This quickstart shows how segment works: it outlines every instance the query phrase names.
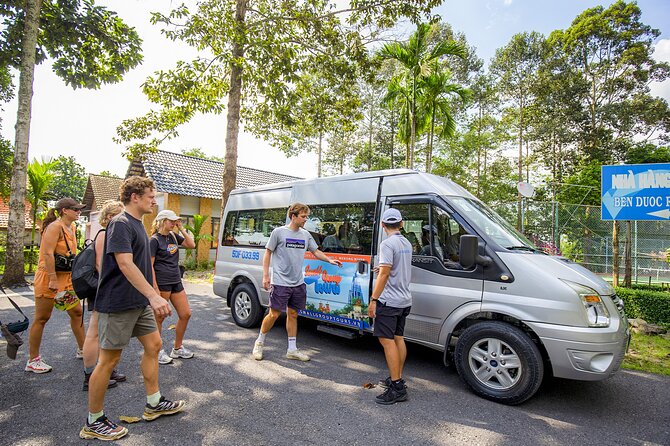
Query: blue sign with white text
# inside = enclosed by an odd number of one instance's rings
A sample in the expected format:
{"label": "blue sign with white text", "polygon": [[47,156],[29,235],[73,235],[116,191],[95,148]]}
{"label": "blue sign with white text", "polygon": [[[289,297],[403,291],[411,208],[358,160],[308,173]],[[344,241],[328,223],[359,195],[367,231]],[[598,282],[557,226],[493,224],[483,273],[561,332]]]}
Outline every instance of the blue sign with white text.
{"label": "blue sign with white text", "polygon": [[670,220],[670,163],[660,163],[658,164],[619,165],[613,166],[602,166],[601,193],[601,220]]}

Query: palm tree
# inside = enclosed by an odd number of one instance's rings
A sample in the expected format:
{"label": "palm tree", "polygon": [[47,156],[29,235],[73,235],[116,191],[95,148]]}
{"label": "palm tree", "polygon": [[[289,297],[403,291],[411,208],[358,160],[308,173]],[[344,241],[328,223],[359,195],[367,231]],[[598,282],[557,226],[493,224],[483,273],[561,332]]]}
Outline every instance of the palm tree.
{"label": "palm tree", "polygon": [[421,79],[420,86],[420,107],[429,121],[429,125],[428,144],[426,158],[426,172],[430,174],[432,167],[432,158],[435,126],[438,121],[441,126],[440,138],[445,138],[452,137],[456,131],[456,126],[452,110],[452,99],[456,97],[460,98],[464,102],[468,100],[471,94],[469,90],[451,82],[451,73],[447,70],[442,70],[437,60],[434,60],[431,74]]}
{"label": "palm tree", "polygon": [[416,31],[410,38],[408,42],[394,42],[384,45],[379,54],[382,59],[392,59],[398,61],[404,69],[404,74],[410,88],[409,107],[410,140],[409,159],[409,168],[413,168],[417,125],[417,105],[418,83],[421,78],[430,74],[430,62],[444,56],[457,56],[462,58],[466,57],[466,49],[460,44],[453,41],[443,41],[431,46],[429,36],[435,26],[428,24],[419,24]]}
{"label": "palm tree", "polygon": [[29,266],[29,271],[32,272],[33,262],[33,256],[37,215],[39,207],[44,203],[44,199],[55,176],[55,172],[53,170],[56,165],[56,161],[43,158],[41,161],[34,159],[29,163],[27,171],[28,181],[28,190],[27,195],[32,207],[32,217],[33,221],[31,233],[31,246]]}
{"label": "palm tree", "polygon": [[[193,226],[185,225],[184,228],[192,234],[196,248],[195,246],[195,261],[196,267],[198,262],[199,247],[199,241],[206,240],[210,241],[214,239],[210,234],[203,234],[202,231],[204,224],[209,217],[198,214],[193,215]],[[187,254],[193,251],[191,250],[187,250]]]}

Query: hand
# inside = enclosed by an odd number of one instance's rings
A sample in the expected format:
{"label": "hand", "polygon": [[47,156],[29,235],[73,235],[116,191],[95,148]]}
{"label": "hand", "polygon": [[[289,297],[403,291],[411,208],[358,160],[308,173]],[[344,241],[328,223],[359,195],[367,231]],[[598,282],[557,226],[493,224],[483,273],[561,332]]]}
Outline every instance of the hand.
{"label": "hand", "polygon": [[178,232],[180,232],[182,229],[182,223],[181,219],[175,221],[175,226]]}
{"label": "hand", "polygon": [[373,272],[374,274],[378,274],[379,272],[379,268],[380,270],[379,266],[375,266],[374,268],[373,266]]}
{"label": "hand", "polygon": [[330,259],[329,262],[331,264],[339,266],[337,267],[342,267],[342,262],[339,260],[334,259]]}
{"label": "hand", "polygon": [[263,275],[262,284],[263,289],[267,291],[269,291],[270,287],[270,281],[269,276]]}
{"label": "hand", "polygon": [[370,318],[374,318],[376,313],[376,301],[370,300],[370,302],[368,308],[368,315]]}
{"label": "hand", "polygon": [[160,316],[165,317],[171,316],[172,313],[171,308],[167,300],[166,300],[159,295],[157,295],[149,298],[150,305],[155,313]]}
{"label": "hand", "polygon": [[57,276],[51,276],[49,280],[48,285],[49,290],[54,291],[55,291],[58,289],[58,285]]}

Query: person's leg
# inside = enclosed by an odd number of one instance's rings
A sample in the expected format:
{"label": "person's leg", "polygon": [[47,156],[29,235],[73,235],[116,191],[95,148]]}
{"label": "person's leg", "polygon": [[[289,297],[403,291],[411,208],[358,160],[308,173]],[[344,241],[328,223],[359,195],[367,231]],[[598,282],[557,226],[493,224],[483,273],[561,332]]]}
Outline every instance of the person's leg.
{"label": "person's leg", "polygon": [[114,350],[101,348],[99,353],[98,362],[94,369],[89,382],[88,404],[90,413],[98,413],[103,411],[104,401],[105,396],[111,374],[121,358],[122,350]]}
{"label": "person's leg", "polygon": [[406,360],[407,354],[407,350],[405,342],[403,336],[395,336],[394,341],[396,348],[398,352],[399,370],[399,377],[402,378],[403,374],[404,365]]}
{"label": "person's leg", "polygon": [[[162,332],[162,324],[166,317],[167,316],[156,315],[158,314],[154,313],[155,318],[159,334]],[[162,291],[161,289],[160,293],[161,297],[162,297],[169,302],[170,301],[171,293],[170,291]]]}
{"label": "person's leg", "polygon": [[401,370],[400,363],[400,354],[397,346],[394,339],[379,337],[379,340],[384,350],[385,357],[392,381],[396,381],[401,378],[400,371]]}
{"label": "person's leg", "polygon": [[82,305],[81,300],[76,306],[66,311],[70,318],[70,325],[73,333],[76,339],[77,344],[79,349],[83,349],[85,338],[85,332],[83,322],[83,312]]}
{"label": "person's leg", "polygon": [[296,309],[288,307],[286,314],[286,327],[287,333],[289,338],[293,337],[293,338],[297,337],[298,325],[298,312]]}
{"label": "person's leg", "polygon": [[184,290],[182,290],[176,293],[172,293],[170,299],[178,315],[178,320],[176,326],[175,335],[174,348],[178,349],[182,347],[183,340],[185,332],[192,314],[187,296]]}
{"label": "person's leg", "polygon": [[29,358],[31,360],[40,356],[40,349],[44,326],[50,318],[54,305],[54,298],[39,297],[35,297],[35,314],[31,326],[29,334]]}
{"label": "person's leg", "polygon": [[83,365],[86,372],[91,373],[97,362],[99,353],[98,334],[98,313],[94,310],[91,314],[83,348]]}
{"label": "person's leg", "polygon": [[141,362],[141,370],[143,375],[146,392],[147,395],[152,395],[159,391],[158,378],[158,354],[162,347],[162,341],[158,330],[145,335],[138,336],[138,340],[143,346],[144,350]]}
{"label": "person's leg", "polygon": [[267,315],[263,319],[260,331],[261,333],[266,334],[270,331],[281,314],[281,311],[273,308],[270,308]]}

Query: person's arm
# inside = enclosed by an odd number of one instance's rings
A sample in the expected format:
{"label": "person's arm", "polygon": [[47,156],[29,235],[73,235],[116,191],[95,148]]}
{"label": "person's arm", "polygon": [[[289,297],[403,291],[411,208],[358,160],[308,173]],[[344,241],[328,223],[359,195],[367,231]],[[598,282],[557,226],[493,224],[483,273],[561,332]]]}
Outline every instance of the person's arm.
{"label": "person's arm", "polygon": [[318,249],[317,249],[311,253],[318,259],[340,267],[342,266],[342,262],[339,260],[329,258],[329,257],[320,250]]}
{"label": "person's arm", "polygon": [[140,270],[133,262],[133,258],[132,253],[122,252],[115,252],[114,255],[119,268],[129,282],[143,295],[148,299],[152,308],[158,315],[167,316],[171,316],[171,309],[167,300],[163,299],[146,279]]}
{"label": "person's arm", "polygon": [[266,248],[266,250],[263,259],[263,271],[262,286],[264,290],[268,291],[270,287],[270,281],[269,268],[271,259],[272,251]]}
{"label": "person's arm", "polygon": [[100,274],[103,255],[105,232],[99,233],[95,240],[95,263],[98,274]]}
{"label": "person's arm", "polygon": [[55,226],[59,226],[52,223],[44,232],[41,239],[41,244],[43,248],[42,255],[45,261],[45,268],[49,277],[48,288],[51,290],[57,290],[58,288],[57,274],[55,268],[55,262],[54,253],[60,234],[60,228]]}
{"label": "person's arm", "polygon": [[181,220],[177,220],[176,225],[178,230],[180,234],[184,239],[181,244],[184,248],[189,249],[195,249],[196,245],[192,236],[183,228]]}
{"label": "person's arm", "polygon": [[383,264],[378,266],[378,274],[372,294],[370,300],[368,308],[368,317],[375,317],[376,309],[376,304],[390,276],[391,265]]}

